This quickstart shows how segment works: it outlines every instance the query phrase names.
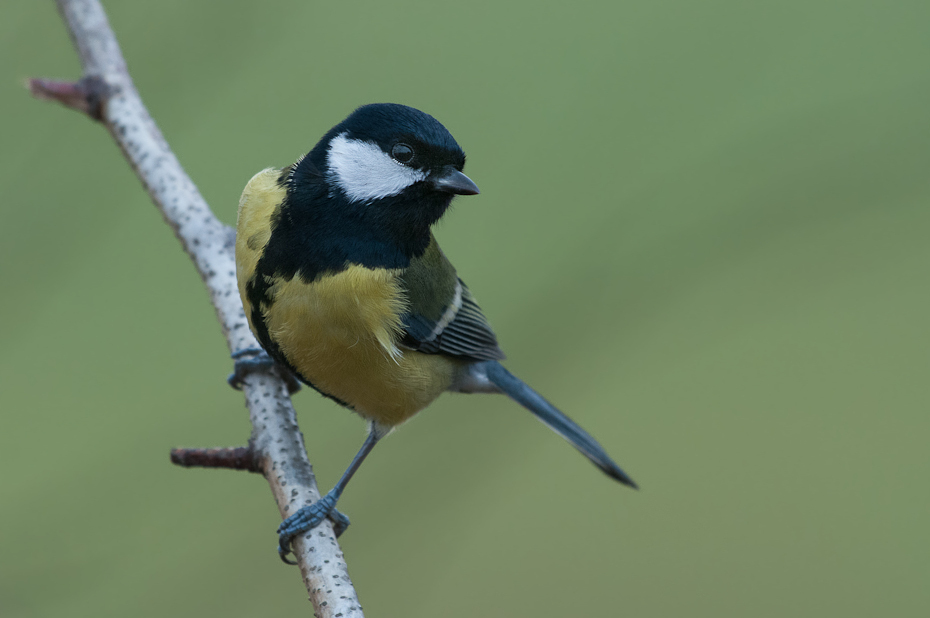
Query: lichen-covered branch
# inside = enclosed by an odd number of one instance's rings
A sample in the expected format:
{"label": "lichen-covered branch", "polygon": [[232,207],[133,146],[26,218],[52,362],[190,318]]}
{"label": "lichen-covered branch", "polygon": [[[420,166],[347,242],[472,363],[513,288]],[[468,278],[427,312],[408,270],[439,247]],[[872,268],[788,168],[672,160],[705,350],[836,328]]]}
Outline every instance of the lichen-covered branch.
{"label": "lichen-covered branch", "polygon": [[[59,9],[67,24],[85,73],[76,83],[34,78],[28,85],[34,96],[59,102],[85,114],[105,125],[194,263],[209,292],[231,352],[259,347],[248,327],[237,292],[234,257],[234,231],[215,218],[191,179],[187,176],[143,104],[129,74],[118,43],[98,0],[58,0]],[[283,517],[320,498],[285,382],[273,371],[247,375],[243,387],[252,427],[249,469],[259,469],[268,481]],[[341,551],[328,521],[295,543],[296,557],[316,614],[322,617],[359,617],[363,615]],[[269,566],[279,561],[273,549],[274,536],[269,528]]]}

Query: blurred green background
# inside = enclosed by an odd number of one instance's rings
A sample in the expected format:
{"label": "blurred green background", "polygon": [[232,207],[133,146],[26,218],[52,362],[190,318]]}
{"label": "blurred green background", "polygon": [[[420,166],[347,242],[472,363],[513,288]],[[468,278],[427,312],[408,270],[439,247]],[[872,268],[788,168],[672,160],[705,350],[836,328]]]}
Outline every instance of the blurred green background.
{"label": "blurred green background", "polygon": [[[930,2],[646,2],[225,2],[106,2],[137,86],[178,156],[218,215],[232,224],[240,191],[254,171],[289,164],[358,104],[399,101],[435,114],[463,145],[482,196],[459,201],[436,233],[495,326],[512,368],[590,430],[644,488],[637,493],[614,484],[529,415],[500,396],[446,396],[380,446],[340,503],[354,521],[342,544],[368,616],[925,616],[930,614],[930,375],[930,41]],[[29,76],[77,78],[79,64],[52,2],[10,1],[0,5],[0,290],[0,397],[0,613],[5,617],[309,614],[298,571],[281,564],[274,550],[278,513],[260,476],[174,468],[167,460],[171,446],[241,445],[249,434],[242,397],[224,384],[231,363],[200,280],[104,129],[68,110],[31,99],[20,84]],[[321,487],[331,487],[363,439],[363,422],[307,390],[295,402]]]}

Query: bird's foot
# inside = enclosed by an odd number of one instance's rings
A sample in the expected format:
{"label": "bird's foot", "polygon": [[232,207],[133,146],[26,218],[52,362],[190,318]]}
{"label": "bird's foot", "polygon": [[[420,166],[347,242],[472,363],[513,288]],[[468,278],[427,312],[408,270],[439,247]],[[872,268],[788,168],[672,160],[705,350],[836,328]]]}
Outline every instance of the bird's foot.
{"label": "bird's foot", "polygon": [[347,516],[334,508],[329,514],[328,517],[332,523],[335,536],[340,537],[350,525],[350,521]]}
{"label": "bird's foot", "polygon": [[331,491],[315,503],[305,506],[283,521],[277,530],[279,537],[278,554],[286,564],[297,564],[287,559],[287,555],[292,552],[292,543],[295,536],[316,527],[325,519],[329,518],[332,522],[335,535],[339,537],[348,527],[350,522],[348,517],[334,508],[339,496]]}
{"label": "bird's foot", "polygon": [[231,387],[237,390],[241,390],[246,376],[257,371],[265,371],[275,367],[287,385],[289,393],[293,394],[300,390],[301,386],[294,376],[284,368],[277,365],[274,361],[262,348],[247,348],[230,355],[235,361],[233,373],[228,376],[227,381]]}
{"label": "bird's foot", "polygon": [[234,359],[234,372],[228,376],[227,381],[231,387],[237,390],[241,390],[246,376],[251,373],[256,371],[267,370],[274,367],[274,361],[263,349],[257,348],[247,348],[234,353],[230,356]]}

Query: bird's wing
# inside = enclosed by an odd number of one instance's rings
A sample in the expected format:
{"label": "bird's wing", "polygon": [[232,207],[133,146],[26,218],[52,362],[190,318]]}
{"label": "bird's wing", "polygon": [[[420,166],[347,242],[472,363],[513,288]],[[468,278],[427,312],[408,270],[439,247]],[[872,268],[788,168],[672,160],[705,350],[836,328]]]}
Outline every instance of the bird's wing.
{"label": "bird's wing", "polygon": [[406,269],[399,280],[408,301],[408,311],[403,317],[404,336],[401,342],[406,347],[428,354],[442,354],[472,360],[499,360],[506,357],[499,347],[495,335],[468,288],[457,276],[454,268],[444,255],[435,240],[432,239],[424,255],[411,261],[410,267]]}

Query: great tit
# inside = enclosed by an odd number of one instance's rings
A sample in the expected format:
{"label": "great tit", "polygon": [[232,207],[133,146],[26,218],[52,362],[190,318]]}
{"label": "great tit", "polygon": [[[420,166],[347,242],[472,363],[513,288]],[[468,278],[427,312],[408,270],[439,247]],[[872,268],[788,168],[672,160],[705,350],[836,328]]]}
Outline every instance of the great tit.
{"label": "great tit", "polygon": [[637,486],[589,434],[501,365],[504,355],[482,311],[431,233],[431,226],[443,216],[454,196],[479,194],[478,186],[462,172],[466,155],[446,128],[430,115],[402,104],[370,104],[359,108],[325,134],[309,153],[284,169],[265,169],[254,176],[244,189],[239,203],[236,245],[237,284],[250,327],[269,357],[237,360],[234,383],[253,367],[271,359],[304,383],[369,421],[368,437],[345,473],[326,496],[285,519],[278,530],[280,555],[286,562],[293,537],[331,517],[339,534],[349,523],[334,507],[349,480],[378,441],[446,391],[470,393],[505,393],[568,441],[610,477],[633,488]]}

